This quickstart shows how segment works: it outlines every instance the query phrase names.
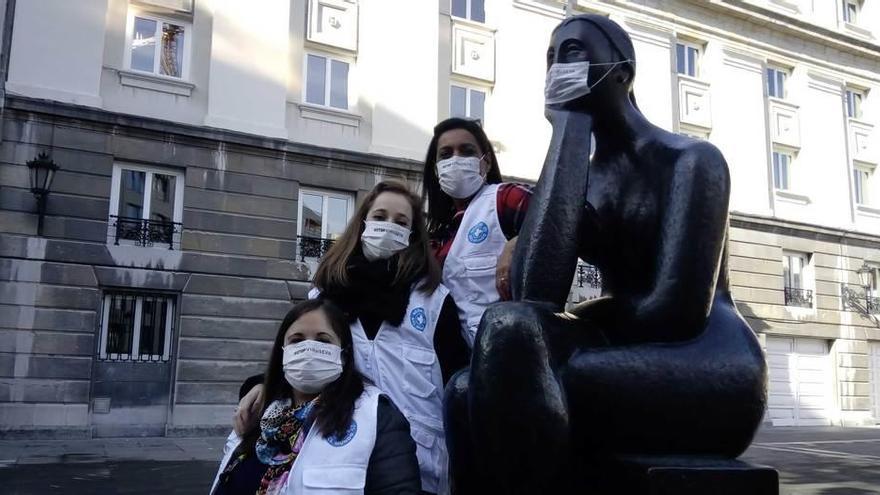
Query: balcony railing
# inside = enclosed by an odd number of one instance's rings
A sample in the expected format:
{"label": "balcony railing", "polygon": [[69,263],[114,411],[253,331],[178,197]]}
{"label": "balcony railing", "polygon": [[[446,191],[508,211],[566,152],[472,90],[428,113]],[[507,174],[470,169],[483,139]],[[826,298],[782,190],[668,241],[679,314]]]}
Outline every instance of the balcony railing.
{"label": "balcony railing", "polygon": [[111,214],[110,218],[114,240],[114,244],[119,245],[121,241],[134,241],[135,245],[147,247],[151,247],[157,244],[162,246],[167,245],[169,249],[174,249],[175,241],[179,244],[179,240],[175,239],[175,234],[182,233],[182,224],[177,222],[164,221],[116,216]]}
{"label": "balcony railing", "polygon": [[297,236],[297,244],[298,256],[301,262],[305,262],[307,258],[313,258],[318,259],[322,258],[334,243],[334,239],[326,239],[307,236]]}
{"label": "balcony railing", "polygon": [[812,308],[813,304],[813,294],[811,290],[789,287],[784,287],[785,306],[792,306],[808,308]]}
{"label": "balcony railing", "polygon": [[602,285],[601,275],[598,269],[594,266],[581,263],[578,263],[575,282],[579,288],[585,287],[585,285],[592,288],[601,289]]}

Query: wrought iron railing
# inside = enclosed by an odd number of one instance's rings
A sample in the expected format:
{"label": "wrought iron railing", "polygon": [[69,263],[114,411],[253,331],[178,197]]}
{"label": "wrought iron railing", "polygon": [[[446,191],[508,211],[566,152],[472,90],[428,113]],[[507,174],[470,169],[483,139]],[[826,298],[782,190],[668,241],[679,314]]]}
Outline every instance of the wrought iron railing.
{"label": "wrought iron railing", "polygon": [[335,240],[331,239],[318,238],[309,236],[297,236],[297,244],[298,256],[302,262],[305,262],[307,258],[319,259],[323,257],[333,244]]}
{"label": "wrought iron railing", "polygon": [[872,297],[868,297],[866,301],[867,302],[866,306],[869,314],[876,314],[880,313],[880,298]]}
{"label": "wrought iron railing", "polygon": [[164,221],[115,216],[111,214],[110,218],[114,240],[114,244],[119,245],[121,241],[132,241],[139,246],[150,247],[156,245],[167,245],[169,249],[174,249],[175,243],[179,243],[179,239],[175,239],[175,234],[180,234],[182,230],[182,224],[177,222]]}
{"label": "wrought iron railing", "polygon": [[812,290],[789,287],[784,287],[784,291],[785,305],[808,308],[812,308],[813,304],[813,294]]}
{"label": "wrought iron railing", "polygon": [[596,267],[582,263],[578,263],[575,280],[578,288],[582,288],[586,286],[594,288],[601,289],[602,285],[601,275],[599,271]]}

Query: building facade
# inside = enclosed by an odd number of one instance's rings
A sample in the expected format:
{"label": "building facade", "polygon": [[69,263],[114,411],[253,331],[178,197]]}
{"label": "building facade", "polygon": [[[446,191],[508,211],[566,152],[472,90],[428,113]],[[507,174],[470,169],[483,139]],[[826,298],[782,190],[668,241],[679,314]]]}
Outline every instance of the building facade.
{"label": "building facade", "polygon": [[[303,299],[317,260],[353,212],[357,200],[382,178],[400,178],[416,187],[434,123],[453,114],[482,120],[506,176],[536,180],[551,132],[543,116],[545,55],[550,32],[568,11],[607,14],[631,34],[637,53],[636,95],[640,109],[658,126],[714,142],[728,159],[732,180],[730,250],[731,280],[739,308],[759,334],[770,364],[768,422],[775,424],[873,424],[880,421],[880,329],[874,316],[880,251],[880,180],[875,172],[880,152],[880,2],[876,0],[322,0],[5,0],[2,4],[2,141],[0,151],[0,435],[179,435],[227,431],[241,380],[262,370],[277,324],[293,300]],[[46,152],[59,167],[46,204],[42,233],[26,163]],[[584,267],[575,278],[572,301],[596,296],[596,274]],[[864,265],[874,274],[865,294],[855,271]]]}

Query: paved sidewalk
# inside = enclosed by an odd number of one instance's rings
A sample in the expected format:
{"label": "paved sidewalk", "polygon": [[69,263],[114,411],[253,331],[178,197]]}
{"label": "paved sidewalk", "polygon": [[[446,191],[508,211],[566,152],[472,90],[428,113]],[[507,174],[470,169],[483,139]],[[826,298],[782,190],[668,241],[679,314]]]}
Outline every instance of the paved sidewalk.
{"label": "paved sidewalk", "polygon": [[148,438],[112,438],[69,440],[0,440],[0,468],[15,465],[83,463],[148,460],[163,461],[208,461],[217,462],[220,458],[226,437],[171,438],[167,437],[152,437]]}

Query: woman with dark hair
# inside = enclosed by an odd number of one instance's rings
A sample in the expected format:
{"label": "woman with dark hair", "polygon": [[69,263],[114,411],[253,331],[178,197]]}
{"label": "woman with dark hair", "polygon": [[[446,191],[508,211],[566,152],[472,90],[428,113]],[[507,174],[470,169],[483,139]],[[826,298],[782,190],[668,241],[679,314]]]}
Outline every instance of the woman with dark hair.
{"label": "woman with dark hair", "polygon": [[[366,196],[344,231],[320,262],[313,280],[315,287],[309,296],[330,299],[346,313],[354,341],[355,363],[359,372],[390,397],[410,422],[411,434],[416,443],[423,490],[429,493],[445,492],[447,468],[442,413],[442,396],[445,384],[454,373],[469,363],[469,352],[459,321],[457,308],[447,289],[440,283],[441,274],[430,248],[420,199],[400,182],[386,181],[380,183]],[[240,411],[235,420],[238,428],[247,423],[247,413],[259,392],[251,390],[240,403]]]}
{"label": "woman with dark hair", "polygon": [[473,344],[477,326],[485,309],[492,303],[510,298],[509,269],[516,238],[523,223],[531,192],[530,188],[516,183],[503,183],[496,157],[490,141],[477,121],[458,118],[450,118],[439,123],[435,128],[427,153],[423,174],[423,198],[428,204],[428,230],[435,256],[442,266],[442,280],[458,304],[460,320],[469,345]]}
{"label": "woman with dark hair", "polygon": [[394,405],[375,386],[365,383],[355,366],[354,343],[345,315],[334,305],[323,298],[299,303],[287,313],[280,326],[272,349],[262,388],[267,400],[261,403],[259,421],[238,435],[234,430],[229,436],[222,461],[212,489],[212,494],[294,494],[309,493],[315,489],[367,494],[418,494],[420,485],[417,460],[407,421]]}

